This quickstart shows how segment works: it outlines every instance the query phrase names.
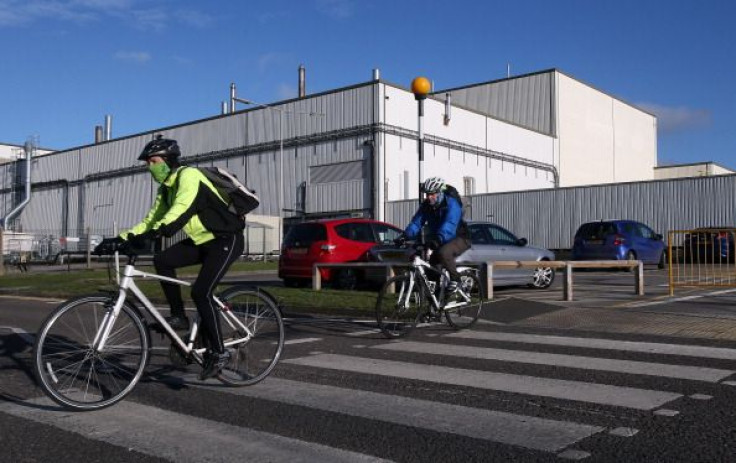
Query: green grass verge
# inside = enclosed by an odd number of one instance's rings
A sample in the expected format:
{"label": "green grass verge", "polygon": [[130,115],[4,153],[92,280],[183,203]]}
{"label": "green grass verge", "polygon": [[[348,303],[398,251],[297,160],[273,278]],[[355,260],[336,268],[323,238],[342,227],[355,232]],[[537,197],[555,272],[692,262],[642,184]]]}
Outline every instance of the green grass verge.
{"label": "green grass verge", "polygon": [[[13,273],[0,277],[0,294],[48,298],[66,299],[77,296],[102,291],[117,290],[114,281],[114,274],[109,274],[107,269],[74,270],[73,271]],[[313,313],[372,317],[377,295],[375,291],[341,291],[328,289],[320,291],[301,288],[267,287],[266,290],[275,296],[286,313]],[[137,284],[156,305],[166,303],[159,282],[138,280]],[[240,262],[233,265],[231,272],[274,270],[276,264],[272,262]],[[199,265],[180,269],[178,274],[184,276],[193,276],[199,271]],[[191,307],[188,288],[184,288],[183,295]],[[140,266],[141,270],[153,272],[152,267]],[[220,290],[224,289],[228,285],[222,284]]]}

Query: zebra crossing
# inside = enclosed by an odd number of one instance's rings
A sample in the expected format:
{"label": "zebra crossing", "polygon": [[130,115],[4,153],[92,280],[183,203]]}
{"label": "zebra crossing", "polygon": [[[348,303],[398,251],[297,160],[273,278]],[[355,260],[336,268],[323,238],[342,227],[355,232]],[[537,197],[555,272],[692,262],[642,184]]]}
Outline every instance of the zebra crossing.
{"label": "zebra crossing", "polygon": [[[289,348],[272,376],[252,387],[227,388],[214,381],[199,382],[194,371],[167,378],[202,398],[220,397],[229,404],[275,404],[297,416],[304,413],[308,428],[324,426],[324,419],[357,420],[379,434],[398,429],[441,436],[449,442],[456,440],[464,445],[480,445],[477,453],[467,448],[465,461],[489,461],[488,448],[501,449],[524,460],[555,458],[580,461],[606,449],[586,446],[586,440],[600,435],[615,440],[636,439],[642,435],[636,424],[653,418],[676,420],[682,403],[701,408],[705,417],[713,395],[733,393],[736,376],[736,349],[660,342],[508,332],[500,328],[478,329],[458,332],[446,331],[435,337],[417,335],[404,340],[392,341],[344,336],[327,351],[320,351],[328,339],[311,334],[289,339]],[[343,448],[335,443],[347,439],[347,435],[332,439],[308,429],[303,437],[293,437],[294,432],[265,431],[252,428],[223,421],[217,416],[193,416],[132,397],[108,409],[92,413],[71,413],[55,410],[46,398],[36,398],[24,403],[0,402],[0,412],[54,427],[172,461],[426,461],[434,456],[404,449],[397,456],[391,446],[412,444],[410,437],[386,440],[369,449],[357,444]],[[214,456],[198,447],[203,432],[220,451]],[[536,414],[529,405],[541,401],[548,406]]]}

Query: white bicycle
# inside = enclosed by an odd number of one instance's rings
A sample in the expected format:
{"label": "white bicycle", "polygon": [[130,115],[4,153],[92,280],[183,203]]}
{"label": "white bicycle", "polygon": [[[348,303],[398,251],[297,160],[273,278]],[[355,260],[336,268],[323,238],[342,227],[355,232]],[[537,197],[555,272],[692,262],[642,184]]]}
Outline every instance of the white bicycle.
{"label": "white bicycle", "polygon": [[471,327],[478,319],[485,300],[485,294],[476,269],[469,267],[458,267],[460,282],[457,291],[448,293],[449,274],[445,268],[439,271],[428,263],[424,246],[420,244],[411,245],[415,252],[408,270],[404,273],[388,280],[380,291],[376,306],[376,315],[378,326],[387,338],[396,338],[405,336],[420,322],[432,322],[440,321],[443,315],[450,326],[456,329],[465,329]]}
{"label": "white bicycle", "polygon": [[[205,349],[199,341],[199,318],[195,320],[189,333],[183,339],[173,330],[135,282],[139,277],[160,280],[188,287],[188,282],[141,271],[135,268],[136,254],[128,249],[128,262],[123,271],[118,293],[96,294],[78,297],[62,303],[43,323],[37,336],[34,348],[34,369],[42,389],[53,400],[64,407],[76,410],[94,410],[109,406],[123,399],[139,381],[149,360],[151,347],[149,324],[143,313],[148,313],[171,342],[169,357],[174,365],[181,366],[195,362],[202,365]],[[231,355],[229,362],[217,377],[223,383],[233,386],[245,386],[255,384],[269,375],[279,360],[284,345],[284,326],[280,310],[273,297],[261,289],[235,285],[214,298],[220,310],[224,345]]]}

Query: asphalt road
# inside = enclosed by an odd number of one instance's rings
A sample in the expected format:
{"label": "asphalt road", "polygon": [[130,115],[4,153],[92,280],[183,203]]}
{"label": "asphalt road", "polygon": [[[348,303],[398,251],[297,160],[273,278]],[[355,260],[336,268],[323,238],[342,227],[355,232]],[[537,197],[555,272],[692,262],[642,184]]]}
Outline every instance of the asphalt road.
{"label": "asphalt road", "polygon": [[[0,460],[5,461],[382,461],[556,461],[563,459],[594,461],[729,461],[735,453],[736,342],[681,335],[664,336],[621,329],[590,330],[553,326],[554,316],[581,309],[582,300],[567,304],[555,290],[537,293],[515,288],[500,290],[479,324],[470,331],[455,332],[443,324],[425,326],[400,341],[385,340],[369,321],[311,318],[288,320],[287,343],[281,362],[266,381],[248,388],[224,388],[216,381],[197,382],[197,369],[180,370],[170,367],[162,338],[154,336],[157,346],[146,376],[126,400],[101,412],[71,413],[60,410],[45,398],[33,379],[30,342],[43,317],[54,308],[53,302],[0,298]],[[580,295],[591,292],[587,309],[619,317],[669,317],[679,307],[688,316],[730,322],[730,294],[689,293],[693,298],[664,304],[656,293],[640,299],[625,290],[627,275],[594,273],[581,278]],[[588,278],[612,288],[607,299],[583,288]]]}

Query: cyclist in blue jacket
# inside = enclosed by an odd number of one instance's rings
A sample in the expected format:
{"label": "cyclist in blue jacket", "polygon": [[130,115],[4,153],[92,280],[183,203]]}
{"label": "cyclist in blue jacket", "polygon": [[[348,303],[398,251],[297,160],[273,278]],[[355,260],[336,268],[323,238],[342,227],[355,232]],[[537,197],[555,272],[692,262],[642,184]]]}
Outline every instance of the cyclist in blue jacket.
{"label": "cyclist in blue jacket", "polygon": [[425,180],[422,189],[426,197],[399,240],[415,239],[421,231],[423,226],[427,223],[429,234],[425,244],[434,251],[430,258],[430,265],[446,267],[451,280],[447,288],[451,293],[457,289],[460,277],[457,271],[455,259],[471,247],[468,228],[463,219],[463,209],[460,195],[454,187],[447,185],[443,179],[438,177],[432,177]]}

